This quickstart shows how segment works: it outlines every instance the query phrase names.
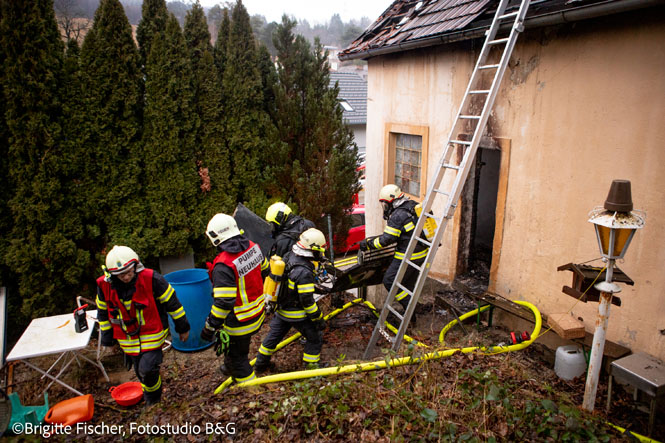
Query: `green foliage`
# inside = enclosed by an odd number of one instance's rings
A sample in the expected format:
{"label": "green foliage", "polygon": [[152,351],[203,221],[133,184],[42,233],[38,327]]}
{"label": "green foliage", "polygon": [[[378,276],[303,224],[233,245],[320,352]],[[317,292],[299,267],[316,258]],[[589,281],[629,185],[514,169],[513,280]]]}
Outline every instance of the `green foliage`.
{"label": "green foliage", "polygon": [[294,22],[285,17],[275,33],[274,42],[278,52],[278,85],[275,92],[276,110],[273,118],[277,132],[276,139],[271,145],[270,155],[273,160],[268,171],[272,178],[271,194],[296,203],[304,216],[316,221],[324,214],[331,214],[333,222],[333,230],[342,242],[350,222],[345,212],[352,204],[352,195],[359,191],[357,147],[353,141],[353,134],[342,119],[342,110],[338,103],[338,88],[329,88],[329,76],[326,55],[317,41],[314,48],[301,36],[293,36]]}
{"label": "green foliage", "polygon": [[169,15],[166,5],[165,0],[144,0],[142,6],[142,17],[136,29],[136,38],[138,43],[142,64],[145,65],[151,50],[151,45],[156,34],[163,35]]}
{"label": "green foliage", "polygon": [[94,22],[84,41],[81,52],[83,96],[88,123],[82,130],[84,153],[83,161],[88,165],[83,177],[81,187],[86,205],[81,209],[85,215],[86,229],[97,253],[109,243],[130,245],[142,256],[146,251],[142,230],[145,207],[141,200],[143,195],[141,173],[144,154],[141,143],[143,88],[139,54],[134,42],[130,25],[118,0],[102,0],[95,16]]}
{"label": "green foliage", "polygon": [[154,256],[181,255],[191,251],[191,241],[201,233],[191,228],[191,216],[195,209],[196,191],[198,180],[195,157],[195,132],[197,117],[193,111],[193,93],[191,69],[184,40],[177,19],[171,15],[166,26],[166,30],[155,35],[146,66],[146,102],[144,116],[144,146],[145,152],[144,165],[146,213],[143,222],[146,249]]}
{"label": "green foliage", "polygon": [[229,36],[230,32],[230,22],[229,11],[225,8],[223,11],[223,15],[219,27],[217,37],[214,48],[214,59],[219,75],[220,81],[223,75]]}
{"label": "green foliage", "polygon": [[69,206],[66,197],[69,184],[63,177],[71,176],[71,156],[61,142],[63,131],[63,45],[60,39],[51,2],[47,0],[30,2],[2,2],[0,30],[3,57],[2,82],[4,114],[3,135],[8,143],[2,160],[12,194],[6,203],[11,215],[11,226],[2,247],[2,262],[15,285],[10,285],[9,310],[16,316],[20,307],[24,316],[52,314],[60,307],[73,304],[72,289],[78,286],[80,276],[87,263],[87,254],[78,247],[77,242],[81,234],[75,211]]}
{"label": "green foliage", "polygon": [[226,125],[226,141],[231,157],[232,182],[236,195],[236,200],[244,203],[251,209],[259,213],[267,207],[267,199],[263,188],[264,184],[263,174],[267,144],[266,136],[270,130],[270,122],[268,116],[263,110],[263,93],[255,41],[252,32],[247,11],[240,0],[233,9],[222,82]]}

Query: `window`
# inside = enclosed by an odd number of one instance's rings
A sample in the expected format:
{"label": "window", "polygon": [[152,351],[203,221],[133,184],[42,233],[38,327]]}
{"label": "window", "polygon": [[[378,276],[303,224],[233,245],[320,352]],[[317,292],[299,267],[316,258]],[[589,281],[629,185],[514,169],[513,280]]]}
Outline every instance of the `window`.
{"label": "window", "polygon": [[405,134],[395,134],[395,178],[394,183],[402,189],[403,191],[416,196],[420,194],[421,163],[422,145],[422,136]]}
{"label": "window", "polygon": [[347,111],[354,111],[353,107],[345,100],[341,100],[340,103],[344,110]]}
{"label": "window", "polygon": [[426,179],[427,169],[428,127],[419,126],[394,124],[387,124],[388,151],[386,158],[386,173],[383,184],[394,183],[413,198],[420,200],[425,196],[427,184]]}

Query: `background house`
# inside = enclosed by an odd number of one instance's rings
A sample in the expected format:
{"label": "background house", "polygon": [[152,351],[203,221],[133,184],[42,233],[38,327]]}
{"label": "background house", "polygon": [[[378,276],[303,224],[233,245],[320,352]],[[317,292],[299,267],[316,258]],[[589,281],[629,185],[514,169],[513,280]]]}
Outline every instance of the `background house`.
{"label": "background house", "polygon": [[[647,227],[637,233],[625,258],[618,266],[636,282],[634,286],[623,286],[621,308],[613,307],[607,339],[665,359],[665,228],[665,174],[662,169],[665,159],[665,7],[661,1],[641,0],[533,1],[496,101],[481,148],[454,219],[449,225],[429,276],[445,281],[488,267],[489,289],[507,298],[532,301],[546,314],[571,310],[574,317],[582,319],[587,331],[594,331],[597,303],[578,303],[560,290],[571,283],[571,273],[556,271],[559,265],[571,262],[580,263],[599,257],[595,234],[586,214],[593,208],[604,203],[612,179],[630,179],[635,207],[647,211]],[[482,44],[482,39],[498,2],[493,0],[397,0],[355,41],[338,55],[341,60],[368,59],[367,160],[366,206],[368,235],[378,234],[384,225],[376,196],[384,183],[397,182],[416,199],[423,198],[440,156]]]}
{"label": "background house", "polygon": [[343,115],[343,119],[349,126],[353,133],[360,154],[364,154],[366,150],[367,99],[367,81],[358,74],[350,72],[330,72],[330,86],[333,87],[337,82],[339,87],[339,93],[338,98],[344,110]]}

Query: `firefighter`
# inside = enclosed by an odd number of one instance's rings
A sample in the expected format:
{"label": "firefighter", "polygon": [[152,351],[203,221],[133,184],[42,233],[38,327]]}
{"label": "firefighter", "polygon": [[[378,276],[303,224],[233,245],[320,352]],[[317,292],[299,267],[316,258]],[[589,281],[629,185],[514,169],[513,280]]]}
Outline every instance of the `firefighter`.
{"label": "firefighter", "polygon": [[292,212],[289,206],[281,202],[273,203],[268,209],[265,218],[270,224],[272,228],[272,237],[276,240],[270,251],[269,257],[276,255],[283,259],[287,253],[291,251],[293,246],[296,242],[301,234],[308,229],[315,227],[314,223],[309,220],[294,214]]}
{"label": "firefighter", "polygon": [[[383,217],[387,222],[385,229],[381,235],[373,239],[365,239],[358,243],[361,250],[380,249],[392,244],[397,243],[393,259],[386,272],[383,279],[383,285],[389,292],[394,281],[401,262],[404,258],[406,250],[418,219],[414,208],[418,204],[411,200],[403,193],[399,187],[393,184],[387,184],[380,191],[379,198],[383,211]],[[410,259],[414,263],[419,266],[424,262],[429,249],[418,241]],[[412,292],[418,275],[415,268],[408,266],[401,284]],[[406,309],[412,296],[402,290],[396,294],[395,299]]]}
{"label": "firefighter", "polygon": [[263,256],[258,245],[249,240],[238,228],[235,220],[230,215],[218,213],[210,220],[207,227],[206,234],[212,243],[217,248],[218,254],[214,260],[210,272],[213,288],[214,303],[201,334],[201,340],[212,341],[220,328],[229,338],[229,346],[220,369],[223,374],[234,378],[236,382],[244,382],[256,378],[248,359],[249,349],[252,335],[260,329],[265,316],[263,289],[263,273],[268,273],[268,262]]}
{"label": "firefighter", "polygon": [[162,346],[168,334],[168,323],[167,314],[171,316],[180,339],[184,343],[189,335],[190,327],[183,308],[172,286],[156,271],[144,267],[138,256],[131,248],[124,246],[114,246],[106,256],[104,274],[97,279],[97,297],[98,319],[102,335],[102,345],[108,347],[113,346],[115,338],[128,358],[128,370],[132,365],[142,386],[146,405],[151,405],[161,401],[162,383],[160,375],[160,366],[162,362]]}
{"label": "firefighter", "polygon": [[303,360],[305,368],[320,367],[320,355],[323,341],[320,333],[325,327],[325,321],[321,311],[314,300],[315,273],[316,263],[324,258],[326,241],[322,232],[314,228],[310,228],[301,234],[298,240],[292,248],[292,254],[288,255],[287,267],[285,272],[287,289],[279,295],[276,313],[270,324],[270,331],[260,347],[254,368],[257,373],[265,372],[269,367],[272,354],[276,351],[276,347],[286,335],[292,327],[299,331],[306,340],[304,347]]}

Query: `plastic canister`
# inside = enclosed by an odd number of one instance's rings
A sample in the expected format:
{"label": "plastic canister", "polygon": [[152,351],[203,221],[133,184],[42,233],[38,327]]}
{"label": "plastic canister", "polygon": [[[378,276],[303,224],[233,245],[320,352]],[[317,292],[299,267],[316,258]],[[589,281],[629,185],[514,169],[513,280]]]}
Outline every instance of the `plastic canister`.
{"label": "plastic canister", "polygon": [[178,298],[184,309],[191,328],[186,342],[182,342],[179,338],[179,334],[175,330],[175,325],[169,316],[169,323],[172,340],[172,345],[176,350],[185,352],[202,350],[210,347],[214,343],[201,340],[200,335],[213,303],[212,292],[212,286],[207,271],[203,269],[185,269],[169,273],[163,276],[174,289]]}
{"label": "plastic canister", "polygon": [[587,367],[586,361],[583,350],[578,346],[574,345],[558,346],[556,353],[554,371],[562,380],[571,380],[582,375],[586,371]]}

